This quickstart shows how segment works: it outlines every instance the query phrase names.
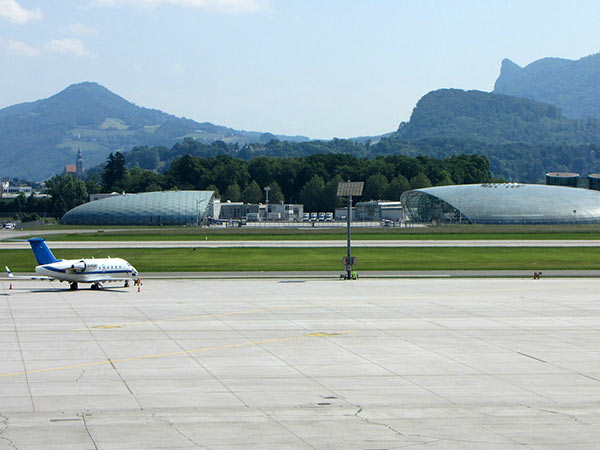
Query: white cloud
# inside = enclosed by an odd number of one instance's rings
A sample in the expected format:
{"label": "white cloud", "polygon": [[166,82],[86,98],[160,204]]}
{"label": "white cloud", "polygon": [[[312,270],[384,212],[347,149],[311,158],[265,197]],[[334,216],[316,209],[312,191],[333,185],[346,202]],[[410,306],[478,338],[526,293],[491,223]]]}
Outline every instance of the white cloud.
{"label": "white cloud", "polygon": [[65,54],[71,54],[77,56],[84,56],[91,57],[95,56],[86,49],[84,44],[81,40],[73,38],[64,38],[62,39],[55,39],[51,40],[44,44],[44,48],[49,51],[54,53]]}
{"label": "white cloud", "polygon": [[42,16],[41,11],[38,7],[34,10],[28,10],[24,8],[15,0],[0,0],[0,18],[3,18],[18,24],[23,24],[33,20],[39,20]]}
{"label": "white cloud", "polygon": [[115,5],[115,6],[128,4],[140,7],[151,7],[163,5],[169,5],[200,9],[214,12],[232,14],[239,14],[266,11],[270,10],[270,5],[269,0],[96,0],[96,3],[107,5]]}
{"label": "white cloud", "polygon": [[68,26],[65,30],[65,32],[71,35],[80,36],[90,36],[97,35],[98,31],[85,25],[81,23],[75,23]]}
{"label": "white cloud", "polygon": [[23,42],[19,41],[11,40],[6,40],[6,50],[10,53],[18,56],[33,57],[39,55],[39,50]]}

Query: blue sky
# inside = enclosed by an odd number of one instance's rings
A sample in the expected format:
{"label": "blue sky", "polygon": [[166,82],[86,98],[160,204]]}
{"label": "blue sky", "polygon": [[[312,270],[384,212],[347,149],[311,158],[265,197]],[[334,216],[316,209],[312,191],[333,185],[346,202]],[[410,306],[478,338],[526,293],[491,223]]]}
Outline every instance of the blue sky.
{"label": "blue sky", "polygon": [[600,51],[600,1],[425,0],[121,0],[0,0],[0,107],[47,97],[78,81],[95,81],[138,105],[197,120],[242,129],[323,138],[375,135],[395,130],[401,121],[406,121],[419,98],[431,90],[447,87],[491,91],[503,58],[509,58],[522,66],[546,56],[576,59]]}

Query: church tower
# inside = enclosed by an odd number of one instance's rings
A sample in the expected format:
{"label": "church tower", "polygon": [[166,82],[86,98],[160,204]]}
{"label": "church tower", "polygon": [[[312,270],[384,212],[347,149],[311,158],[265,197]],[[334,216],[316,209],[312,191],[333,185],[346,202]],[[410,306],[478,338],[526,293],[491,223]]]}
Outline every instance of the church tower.
{"label": "church tower", "polygon": [[82,178],[84,170],[83,163],[82,155],[80,149],[78,149],[77,157],[76,162],[76,169],[75,174],[78,178]]}

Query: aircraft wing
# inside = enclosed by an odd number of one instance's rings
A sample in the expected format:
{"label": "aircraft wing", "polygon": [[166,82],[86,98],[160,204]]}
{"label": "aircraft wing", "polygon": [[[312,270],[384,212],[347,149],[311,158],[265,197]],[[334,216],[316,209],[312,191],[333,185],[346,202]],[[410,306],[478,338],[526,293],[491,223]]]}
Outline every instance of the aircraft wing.
{"label": "aircraft wing", "polygon": [[95,277],[93,278],[88,278],[84,281],[87,282],[118,282],[133,281],[133,279],[131,278],[124,278],[104,277]]}
{"label": "aircraft wing", "polygon": [[10,279],[22,279],[35,280],[52,281],[55,279],[50,277],[44,276],[15,276],[6,265],[5,267],[6,271]]}

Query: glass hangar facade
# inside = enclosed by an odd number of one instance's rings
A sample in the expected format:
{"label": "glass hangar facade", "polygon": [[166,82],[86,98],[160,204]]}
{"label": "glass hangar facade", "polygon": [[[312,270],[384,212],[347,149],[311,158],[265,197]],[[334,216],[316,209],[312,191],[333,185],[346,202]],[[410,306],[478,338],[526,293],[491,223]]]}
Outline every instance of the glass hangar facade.
{"label": "glass hangar facade", "polygon": [[206,214],[214,195],[214,191],[166,191],[132,194],[127,194],[101,199],[84,204],[70,210],[63,216],[61,223],[73,225],[185,225],[200,223]]}
{"label": "glass hangar facade", "polygon": [[404,192],[401,197],[405,216],[409,221],[425,223],[468,223],[491,224],[533,224],[600,223],[600,192],[594,190],[557,186],[507,183],[483,184],[431,187]]}

